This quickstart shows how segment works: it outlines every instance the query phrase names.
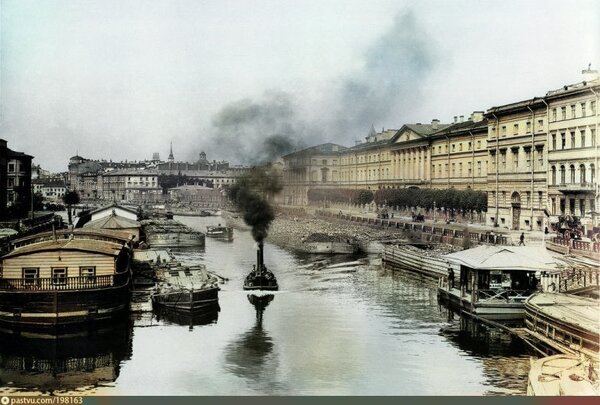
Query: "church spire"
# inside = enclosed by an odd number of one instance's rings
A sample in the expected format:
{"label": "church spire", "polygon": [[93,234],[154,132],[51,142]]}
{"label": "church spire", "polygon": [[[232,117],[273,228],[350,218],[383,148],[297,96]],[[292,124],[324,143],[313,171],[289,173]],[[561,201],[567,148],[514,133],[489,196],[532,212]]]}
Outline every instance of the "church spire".
{"label": "church spire", "polygon": [[168,157],[168,161],[171,162],[175,161],[174,160],[172,145],[172,141],[170,144],[170,153]]}

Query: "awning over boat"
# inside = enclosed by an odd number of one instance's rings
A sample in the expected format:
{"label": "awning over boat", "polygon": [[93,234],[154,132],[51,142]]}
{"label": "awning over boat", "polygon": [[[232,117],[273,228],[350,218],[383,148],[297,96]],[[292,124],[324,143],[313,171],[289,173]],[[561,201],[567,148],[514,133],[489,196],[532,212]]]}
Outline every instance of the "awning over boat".
{"label": "awning over boat", "polygon": [[444,256],[449,262],[462,265],[479,270],[512,270],[535,271],[557,271],[557,261],[542,247],[508,246],[488,246],[486,245],[449,254]]}

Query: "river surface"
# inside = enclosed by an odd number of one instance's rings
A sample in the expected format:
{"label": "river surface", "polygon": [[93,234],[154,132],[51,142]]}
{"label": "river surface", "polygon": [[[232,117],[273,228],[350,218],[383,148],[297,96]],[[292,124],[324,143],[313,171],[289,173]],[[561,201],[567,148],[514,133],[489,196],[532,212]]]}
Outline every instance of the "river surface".
{"label": "river surface", "polygon": [[[508,395],[525,394],[530,352],[519,342],[503,332],[455,315],[437,304],[436,282],[404,271],[384,269],[378,254],[349,257],[336,257],[297,255],[266,242],[265,262],[278,278],[280,290],[271,295],[250,295],[242,290],[243,279],[256,260],[255,244],[248,231],[235,230],[233,243],[207,238],[205,250],[175,250],[176,257],[185,263],[204,263],[209,269],[228,279],[219,292],[220,311],[197,318],[156,316],[150,313],[133,316],[109,328],[81,337],[54,339],[24,336],[16,337],[5,331],[0,334],[0,393],[41,392],[116,395]],[[222,220],[218,217],[176,217],[182,222],[202,231]]]}

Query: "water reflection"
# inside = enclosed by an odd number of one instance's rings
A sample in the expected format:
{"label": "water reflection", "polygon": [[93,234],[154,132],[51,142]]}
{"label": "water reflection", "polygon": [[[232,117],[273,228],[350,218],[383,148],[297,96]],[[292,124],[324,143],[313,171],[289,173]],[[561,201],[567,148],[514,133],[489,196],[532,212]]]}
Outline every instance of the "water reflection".
{"label": "water reflection", "polygon": [[218,304],[209,308],[205,308],[200,312],[186,312],[170,310],[165,308],[154,308],[154,314],[158,322],[165,322],[169,324],[174,324],[183,326],[187,326],[191,332],[195,326],[200,326],[212,324],[216,324],[218,320],[218,316],[220,309]]}
{"label": "water reflection", "polygon": [[132,350],[132,321],[125,319],[110,326],[74,331],[66,331],[58,336],[44,331],[30,332],[0,329],[0,387],[2,393],[36,390],[44,392],[52,392],[64,390],[89,390],[95,387],[113,382],[118,378],[122,361],[131,358]]}
{"label": "water reflection", "polygon": [[[470,316],[456,312],[451,308],[440,306],[440,310],[443,316],[448,320],[448,324],[440,329],[440,335],[445,337],[454,346],[458,348],[469,356],[480,359],[483,366],[483,372],[492,387],[485,394],[516,394],[525,392],[527,377],[529,370],[529,357],[534,354],[522,340],[502,329],[490,326],[475,320]],[[505,326],[521,326],[511,324]]]}
{"label": "water reflection", "polygon": [[263,315],[267,306],[274,300],[274,295],[270,294],[259,296],[253,294],[248,296],[248,301],[255,307],[256,313],[256,319],[255,323],[250,330],[242,334],[225,348],[225,367],[227,371],[252,383],[258,385],[255,389],[265,392],[265,389],[271,390],[278,385],[271,379],[274,377],[278,364],[277,358],[274,352],[274,344],[272,338],[263,326]]}

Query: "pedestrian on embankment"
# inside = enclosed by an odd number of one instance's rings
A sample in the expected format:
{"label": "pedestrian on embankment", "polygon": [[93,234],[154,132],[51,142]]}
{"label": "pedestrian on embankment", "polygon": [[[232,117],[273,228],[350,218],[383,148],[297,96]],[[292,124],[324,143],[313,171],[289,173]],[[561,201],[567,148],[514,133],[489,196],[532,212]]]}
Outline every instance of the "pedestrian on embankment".
{"label": "pedestrian on embankment", "polygon": [[524,240],[525,236],[524,238],[524,233],[523,231],[520,237],[519,247],[520,246],[522,245],[525,246]]}

